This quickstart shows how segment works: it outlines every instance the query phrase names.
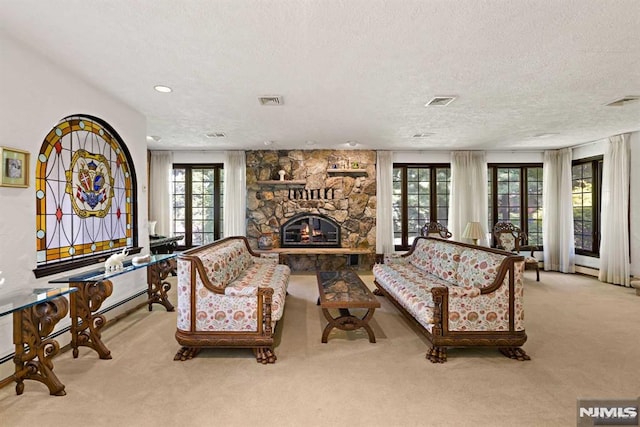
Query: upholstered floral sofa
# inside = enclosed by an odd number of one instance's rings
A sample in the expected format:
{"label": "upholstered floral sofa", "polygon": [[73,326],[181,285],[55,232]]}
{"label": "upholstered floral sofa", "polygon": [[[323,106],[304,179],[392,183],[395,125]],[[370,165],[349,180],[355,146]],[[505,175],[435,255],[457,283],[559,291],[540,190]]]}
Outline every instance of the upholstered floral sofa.
{"label": "upholstered floral sofa", "polygon": [[187,360],[195,356],[202,347],[237,347],[254,349],[258,363],[274,363],[276,359],[274,351],[274,331],[277,322],[283,315],[290,274],[289,266],[278,264],[278,258],[257,255],[250,248],[246,237],[239,236],[227,238],[183,252],[178,256],[177,265],[178,279],[177,330],[175,335],[177,342],[183,346],[175,356],[174,360]]}
{"label": "upholstered floral sofa", "polygon": [[374,265],[373,270],[377,294],[385,295],[413,323],[424,333],[432,345],[426,356],[432,362],[446,362],[446,347],[486,346],[498,347],[505,356],[520,360],[530,360],[520,347],[527,339],[524,326],[523,291],[523,276],[524,262],[522,256],[494,249],[428,237],[415,238],[411,251],[404,254],[384,257],[384,263]]}

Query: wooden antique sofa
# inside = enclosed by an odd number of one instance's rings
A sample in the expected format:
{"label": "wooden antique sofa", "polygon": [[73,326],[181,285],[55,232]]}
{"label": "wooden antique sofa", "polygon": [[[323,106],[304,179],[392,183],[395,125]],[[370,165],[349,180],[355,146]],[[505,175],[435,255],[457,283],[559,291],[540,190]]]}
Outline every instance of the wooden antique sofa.
{"label": "wooden antique sofa", "polygon": [[267,255],[259,256],[252,251],[245,236],[225,238],[210,244],[187,250],[179,255],[177,264],[178,278],[177,330],[175,335],[177,342],[183,346],[175,356],[175,360],[192,359],[202,347],[236,347],[253,349],[259,363],[274,363],[276,359],[274,352],[274,332],[276,323],[283,315],[290,270],[288,266],[278,264],[278,259]]}
{"label": "wooden antique sofa", "polygon": [[415,238],[411,251],[398,256],[385,256],[383,264],[376,264],[373,269],[377,294],[384,295],[413,323],[424,333],[432,346],[425,356],[432,362],[446,362],[446,347],[486,346],[498,347],[505,356],[520,360],[530,360],[520,347],[527,339],[524,326],[523,293],[523,278],[524,262],[522,256],[499,250],[429,237]]}

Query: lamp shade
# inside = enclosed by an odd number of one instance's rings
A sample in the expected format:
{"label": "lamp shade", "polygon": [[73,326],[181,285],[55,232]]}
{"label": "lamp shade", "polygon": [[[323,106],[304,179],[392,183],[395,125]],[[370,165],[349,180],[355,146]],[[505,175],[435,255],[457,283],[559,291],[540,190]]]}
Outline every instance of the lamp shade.
{"label": "lamp shade", "polygon": [[477,244],[477,240],[482,238],[484,234],[484,230],[482,228],[480,222],[468,222],[463,233],[462,237],[468,239],[473,239],[475,245]]}

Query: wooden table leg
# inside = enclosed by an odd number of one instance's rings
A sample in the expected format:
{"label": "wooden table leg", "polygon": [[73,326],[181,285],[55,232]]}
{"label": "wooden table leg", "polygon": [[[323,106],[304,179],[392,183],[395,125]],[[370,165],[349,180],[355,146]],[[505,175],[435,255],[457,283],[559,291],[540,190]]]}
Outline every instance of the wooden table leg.
{"label": "wooden table leg", "polygon": [[156,303],[164,306],[167,311],[171,312],[175,310],[174,306],[169,302],[167,294],[172,285],[165,280],[171,272],[175,270],[175,259],[168,259],[149,266],[147,267],[148,299],[148,310],[152,312],[152,304]]}
{"label": "wooden table leg", "polygon": [[368,324],[374,313],[375,308],[370,308],[362,318],[352,315],[348,309],[339,309],[340,313],[340,316],[335,318],[330,314],[329,309],[323,308],[322,311],[325,317],[329,322],[324,329],[321,342],[324,343],[328,343],[328,336],[332,329],[335,328],[346,331],[352,331],[360,328],[364,328],[368,335],[370,343],[376,343],[374,332]]}
{"label": "wooden table leg", "polygon": [[13,313],[15,354],[14,358],[15,370],[14,379],[16,383],[16,392],[19,396],[24,392],[24,379],[39,381],[48,387],[51,395],[66,396],[65,387],[53,372],[53,364],[51,359],[59,352],[59,344],[55,339],[45,339],[53,330],[56,324],[68,314],[69,304],[65,296],[61,296],[28,308]]}
{"label": "wooden table leg", "polygon": [[96,351],[101,359],[111,359],[110,350],[107,349],[101,339],[101,330],[106,322],[104,315],[95,314],[100,308],[105,299],[112,294],[113,286],[109,279],[97,282],[82,282],[72,283],[71,286],[76,287],[78,291],[70,294],[70,298],[71,306],[70,310],[73,357],[77,359],[79,352],[78,346],[86,346],[91,348]]}

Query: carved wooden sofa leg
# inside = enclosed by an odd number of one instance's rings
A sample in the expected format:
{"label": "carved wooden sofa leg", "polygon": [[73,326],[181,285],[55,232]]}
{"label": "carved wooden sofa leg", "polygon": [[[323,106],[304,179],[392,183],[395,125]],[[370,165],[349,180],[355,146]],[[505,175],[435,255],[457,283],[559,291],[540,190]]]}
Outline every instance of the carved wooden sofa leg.
{"label": "carved wooden sofa leg", "polygon": [[257,347],[252,350],[256,356],[257,362],[262,364],[273,363],[277,360],[277,358],[272,348],[268,347]]}
{"label": "carved wooden sofa leg", "polygon": [[176,354],[174,357],[174,361],[182,361],[189,360],[193,358],[200,352],[200,348],[192,347],[182,347]]}
{"label": "carved wooden sofa leg", "polygon": [[515,360],[522,361],[531,360],[524,350],[519,347],[503,347],[499,349],[502,354],[510,358]]}
{"label": "carved wooden sofa leg", "polygon": [[443,363],[447,361],[447,357],[446,348],[442,347],[432,346],[428,351],[425,357],[433,363]]}

